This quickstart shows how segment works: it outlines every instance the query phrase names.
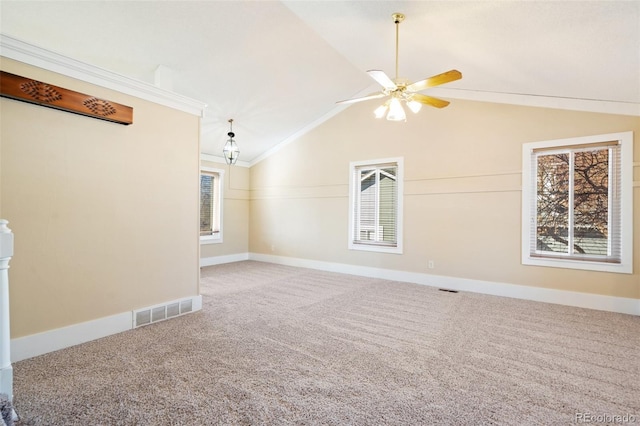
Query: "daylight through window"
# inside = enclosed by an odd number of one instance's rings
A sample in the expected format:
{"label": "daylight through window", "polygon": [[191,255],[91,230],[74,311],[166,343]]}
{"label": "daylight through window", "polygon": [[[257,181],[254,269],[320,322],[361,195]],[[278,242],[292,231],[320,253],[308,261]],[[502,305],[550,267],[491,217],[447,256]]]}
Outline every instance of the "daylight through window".
{"label": "daylight through window", "polygon": [[221,239],[221,190],[222,172],[212,170],[202,170],[200,174],[200,237],[203,242],[214,242]]}
{"label": "daylight through window", "polygon": [[529,192],[524,196],[528,199],[528,224],[528,245],[526,249],[528,259],[552,259],[620,265],[624,262],[623,253],[630,248],[624,245],[623,222],[622,145],[619,140],[601,140],[593,143],[571,144],[564,146],[542,146],[529,149]]}
{"label": "daylight through window", "polygon": [[536,228],[535,247],[531,247],[532,255],[560,255],[620,263],[619,224],[620,209],[616,202],[620,198],[616,191],[619,186],[619,149],[617,145],[599,146],[593,148],[567,149],[548,153],[544,150],[534,154],[536,173]]}
{"label": "daylight through window", "polygon": [[352,164],[351,205],[351,225],[350,248],[380,251],[400,252],[400,219],[399,210],[401,195],[401,176],[399,163],[394,161],[384,163]]}

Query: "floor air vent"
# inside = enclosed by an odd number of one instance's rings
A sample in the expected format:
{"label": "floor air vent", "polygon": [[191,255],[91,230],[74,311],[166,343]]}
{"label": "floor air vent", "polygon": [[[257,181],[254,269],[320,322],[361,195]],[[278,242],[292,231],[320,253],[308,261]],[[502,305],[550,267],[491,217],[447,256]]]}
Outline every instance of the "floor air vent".
{"label": "floor air vent", "polygon": [[188,313],[193,311],[193,302],[191,298],[179,301],[171,302],[164,305],[159,305],[138,310],[133,312],[134,328],[146,325]]}

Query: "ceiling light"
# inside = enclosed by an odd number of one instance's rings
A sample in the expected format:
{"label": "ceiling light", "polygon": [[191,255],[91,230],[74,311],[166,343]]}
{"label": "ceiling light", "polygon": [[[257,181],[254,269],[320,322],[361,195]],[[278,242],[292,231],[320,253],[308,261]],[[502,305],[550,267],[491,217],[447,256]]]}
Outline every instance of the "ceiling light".
{"label": "ceiling light", "polygon": [[390,100],[388,100],[388,101],[378,107],[374,112],[376,118],[382,118],[386,113],[390,103]]}
{"label": "ceiling light", "polygon": [[391,121],[406,121],[406,115],[404,109],[401,104],[400,100],[396,97],[393,97],[390,102],[389,107],[389,111],[386,118]]}
{"label": "ceiling light", "polygon": [[412,83],[407,80],[398,76],[399,25],[405,18],[405,14],[395,12],[392,16],[396,29],[395,62],[395,79],[391,79],[383,70],[368,70],[367,73],[382,86],[382,90],[378,92],[369,94],[361,97],[338,101],[337,104],[346,104],[389,97],[387,101],[374,110],[375,118],[382,118],[386,115],[387,120],[398,121],[406,121],[406,114],[402,104],[404,102],[413,113],[419,113],[423,104],[439,108],[443,108],[449,105],[449,101],[444,100],[425,95],[418,92],[453,81],[461,79],[462,75],[458,70],[452,70]]}
{"label": "ceiling light", "polygon": [[422,106],[422,104],[416,101],[412,100],[408,101],[407,100],[407,105],[409,108],[413,113],[417,113],[421,110]]}
{"label": "ceiling light", "polygon": [[229,137],[223,149],[223,152],[226,163],[230,165],[234,165],[237,161],[240,152],[239,148],[237,144],[233,139],[235,135],[232,130],[232,125],[233,119],[229,119],[228,121],[230,124],[230,130],[227,134]]}

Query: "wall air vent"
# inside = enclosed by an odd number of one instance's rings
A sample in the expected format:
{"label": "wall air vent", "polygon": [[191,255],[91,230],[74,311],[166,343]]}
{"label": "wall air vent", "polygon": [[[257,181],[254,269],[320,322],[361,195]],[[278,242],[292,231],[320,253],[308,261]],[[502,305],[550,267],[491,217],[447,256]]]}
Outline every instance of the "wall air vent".
{"label": "wall air vent", "polygon": [[136,312],[135,318],[135,322],[136,326],[140,326],[142,325],[149,324],[151,321],[151,311],[149,310],[142,310],[144,311],[140,311]]}
{"label": "wall air vent", "polygon": [[180,313],[180,303],[176,302],[178,303],[174,303],[167,305],[167,309],[166,314],[167,318],[173,317],[179,315]]}
{"label": "wall air vent", "polygon": [[166,319],[166,306],[161,306],[152,309],[152,322],[155,322]]}
{"label": "wall air vent", "polygon": [[192,310],[192,301],[190,298],[189,300],[185,300],[181,302],[180,301],[180,306],[181,312],[191,312]]}
{"label": "wall air vent", "polygon": [[193,311],[193,299],[183,299],[185,300],[172,301],[166,304],[157,305],[133,311],[133,328],[135,328],[182,315]]}

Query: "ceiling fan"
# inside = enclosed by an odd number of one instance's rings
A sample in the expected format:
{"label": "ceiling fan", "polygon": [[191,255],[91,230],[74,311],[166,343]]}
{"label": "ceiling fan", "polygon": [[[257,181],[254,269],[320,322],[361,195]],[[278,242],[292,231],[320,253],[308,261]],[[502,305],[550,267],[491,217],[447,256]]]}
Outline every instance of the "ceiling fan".
{"label": "ceiling fan", "polygon": [[346,104],[381,98],[389,96],[388,100],[374,111],[376,118],[381,118],[386,114],[387,120],[398,121],[406,121],[406,115],[401,102],[403,100],[412,112],[417,113],[421,108],[423,104],[439,108],[446,107],[450,102],[418,93],[423,90],[463,78],[459,70],[451,70],[410,84],[406,79],[398,78],[398,54],[399,24],[405,19],[405,15],[401,13],[393,13],[392,17],[396,26],[396,55],[395,59],[396,69],[396,77],[392,80],[383,70],[367,70],[368,74],[383,87],[382,91],[362,97],[338,101],[337,104]]}

